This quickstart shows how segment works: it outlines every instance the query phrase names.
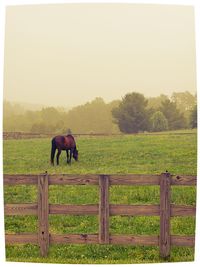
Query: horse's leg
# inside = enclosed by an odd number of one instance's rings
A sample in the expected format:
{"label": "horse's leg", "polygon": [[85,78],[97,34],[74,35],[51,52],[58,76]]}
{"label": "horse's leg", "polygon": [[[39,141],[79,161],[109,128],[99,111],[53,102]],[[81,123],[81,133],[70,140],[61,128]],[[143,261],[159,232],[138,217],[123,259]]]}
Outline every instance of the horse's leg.
{"label": "horse's leg", "polygon": [[73,149],[70,149],[70,155],[69,162],[67,163],[71,164],[71,160],[73,152]]}
{"label": "horse's leg", "polygon": [[59,157],[61,153],[61,150],[59,148],[58,150],[56,158],[57,156],[57,165],[59,165]]}
{"label": "horse's leg", "polygon": [[66,152],[67,156],[67,163],[69,163],[69,152],[67,148]]}
{"label": "horse's leg", "polygon": [[51,164],[54,165],[54,158],[56,150],[56,144],[54,138],[52,141],[51,155]]}

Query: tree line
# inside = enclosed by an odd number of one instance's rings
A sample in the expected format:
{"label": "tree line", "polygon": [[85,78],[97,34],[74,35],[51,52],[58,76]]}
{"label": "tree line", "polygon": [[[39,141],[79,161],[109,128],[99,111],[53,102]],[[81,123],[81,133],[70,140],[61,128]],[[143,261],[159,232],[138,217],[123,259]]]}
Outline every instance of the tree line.
{"label": "tree line", "polygon": [[4,101],[3,109],[3,131],[17,131],[39,133],[59,133],[66,134],[67,132],[78,133],[121,133],[134,133],[146,131],[160,131],[191,128],[197,128],[197,96],[187,92],[173,93],[171,97],[165,95],[161,95],[157,97],[145,98],[142,94],[134,92],[127,94],[120,100],[115,100],[109,103],[105,103],[103,99],[98,97],[92,101],[82,105],[77,106],[67,111],[63,108],[47,107],[40,110],[29,110],[25,109],[20,105]]}
{"label": "tree line", "polygon": [[173,130],[191,128],[197,128],[197,101],[196,96],[194,96],[188,92],[180,93],[173,93],[170,100],[165,94],[155,98],[146,99],[143,94],[138,93],[134,92],[125,95],[118,107],[114,108],[112,111],[113,116],[121,131],[125,133],[137,133],[141,131],[148,131],[153,132],[169,130]]}

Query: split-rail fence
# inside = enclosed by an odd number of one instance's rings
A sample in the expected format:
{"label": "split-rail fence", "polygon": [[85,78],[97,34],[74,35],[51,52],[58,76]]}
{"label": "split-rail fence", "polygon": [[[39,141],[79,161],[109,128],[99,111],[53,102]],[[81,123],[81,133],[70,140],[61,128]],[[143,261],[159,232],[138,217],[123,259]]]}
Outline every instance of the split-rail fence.
{"label": "split-rail fence", "polygon": [[[160,175],[141,175],[137,174],[123,175],[50,175],[46,173],[38,175],[14,175],[4,174],[4,185],[36,185],[38,188],[38,202],[31,204],[5,204],[5,215],[38,215],[38,233],[8,234],[5,235],[6,244],[14,244],[19,243],[23,244],[30,243],[39,245],[41,256],[47,256],[48,250],[50,244],[111,244],[134,245],[138,245],[159,246],[160,256],[164,258],[168,258],[170,254],[170,246],[187,246],[194,247],[195,243],[195,236],[189,236],[171,235],[170,230],[170,218],[174,216],[195,216],[196,212],[196,206],[179,205],[171,204],[170,197],[170,189],[172,185],[181,186],[196,186],[196,176],[175,176],[167,172]],[[122,205],[109,203],[109,187],[113,185],[146,185],[156,185],[160,186],[160,205]],[[49,185],[95,185],[99,186],[99,204],[80,205],[52,204],[48,203],[48,191]],[[141,235],[117,235],[109,233],[109,217],[116,215],[139,216],[160,216],[160,234],[156,236],[151,235],[147,236]],[[99,215],[99,234],[50,234],[48,219],[49,214],[76,215]]]}

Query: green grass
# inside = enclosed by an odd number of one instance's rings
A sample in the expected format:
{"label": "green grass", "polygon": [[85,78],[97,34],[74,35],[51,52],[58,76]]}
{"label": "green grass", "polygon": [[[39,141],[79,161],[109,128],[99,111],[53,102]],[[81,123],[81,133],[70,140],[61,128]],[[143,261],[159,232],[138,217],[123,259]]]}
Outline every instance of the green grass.
{"label": "green grass", "polygon": [[[158,135],[141,135],[114,137],[84,137],[77,138],[77,145],[80,154],[79,162],[72,162],[71,166],[66,164],[66,155],[63,151],[60,158],[60,166],[51,167],[49,163],[50,151],[50,139],[10,140],[4,141],[4,173],[15,174],[42,173],[46,171],[50,173],[73,173],[84,174],[88,173],[95,174],[134,173],[159,174],[167,170],[173,174],[185,174],[196,175],[197,161],[197,148],[196,131],[181,132],[177,131]],[[40,257],[38,245],[7,245],[6,250],[6,261],[44,262],[61,263],[136,263],[159,262],[163,261],[159,256],[159,247],[140,246],[98,245],[51,245],[47,259]],[[110,220],[110,233],[115,234],[159,235],[159,217],[154,216],[150,217],[140,216],[133,217],[123,216],[112,216]],[[122,204],[159,204],[159,186],[111,186],[110,191],[110,202]],[[98,203],[98,186],[49,186],[49,203],[82,204],[93,204]],[[73,216],[49,215],[50,233],[98,233],[98,216]],[[5,186],[4,191],[5,203],[29,203],[37,201],[37,191],[35,186]],[[37,216],[5,216],[5,228],[7,233],[37,232]],[[172,186],[172,203],[183,205],[195,205],[196,199],[196,187],[186,187]],[[195,235],[195,219],[191,217],[173,217],[171,221],[171,233],[179,235]],[[170,261],[194,261],[194,248],[172,247]]]}

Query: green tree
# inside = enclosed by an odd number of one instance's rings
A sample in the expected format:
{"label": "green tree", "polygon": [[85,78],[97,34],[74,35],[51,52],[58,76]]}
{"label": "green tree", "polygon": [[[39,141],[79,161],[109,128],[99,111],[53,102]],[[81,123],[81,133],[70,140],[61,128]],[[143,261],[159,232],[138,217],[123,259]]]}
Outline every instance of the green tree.
{"label": "green tree", "polygon": [[98,97],[94,99],[94,100],[83,105],[77,106],[73,108],[67,113],[66,118],[67,128],[73,129],[73,133],[112,133],[119,132],[119,129],[114,125],[111,111],[111,107],[115,106],[118,104],[116,102],[112,102],[108,104],[106,104],[102,98]]}
{"label": "green tree", "polygon": [[160,111],[155,112],[151,117],[150,120],[150,127],[151,131],[155,131],[155,132],[167,130],[168,128],[168,122],[166,118],[162,112]]}
{"label": "green tree", "polygon": [[160,110],[164,115],[168,122],[168,124],[169,130],[173,130],[185,128],[186,126],[186,120],[184,116],[177,108],[176,103],[173,102],[168,99],[163,102],[162,101],[162,105],[160,109]]}
{"label": "green tree", "polygon": [[113,109],[112,112],[114,118],[116,123],[118,124],[120,130],[125,133],[137,133],[137,132],[146,130],[148,126],[148,118],[149,116],[147,108],[146,110],[147,102],[147,101],[143,95],[139,93],[134,92],[125,95],[118,107]]}
{"label": "green tree", "polygon": [[190,117],[190,126],[193,128],[197,128],[197,106],[196,104],[191,112]]}
{"label": "green tree", "polygon": [[163,102],[168,99],[169,99],[168,96],[167,96],[163,94],[159,95],[161,96],[156,97],[152,97],[148,98],[148,103],[147,108],[150,109],[154,110],[154,112],[160,110],[158,109],[162,106],[162,102]]}
{"label": "green tree", "polygon": [[190,92],[186,91],[184,92],[175,92],[173,93],[171,98],[172,102],[176,103],[177,109],[182,113],[186,119],[187,125],[187,127],[190,127],[190,116],[191,112],[196,104],[197,102],[197,95],[192,95]]}
{"label": "green tree", "polygon": [[186,91],[184,92],[175,92],[173,93],[171,98],[173,102],[175,102],[177,107],[182,113],[186,113],[188,111],[190,112],[193,108],[195,105],[197,100],[196,96],[191,94],[190,92]]}

